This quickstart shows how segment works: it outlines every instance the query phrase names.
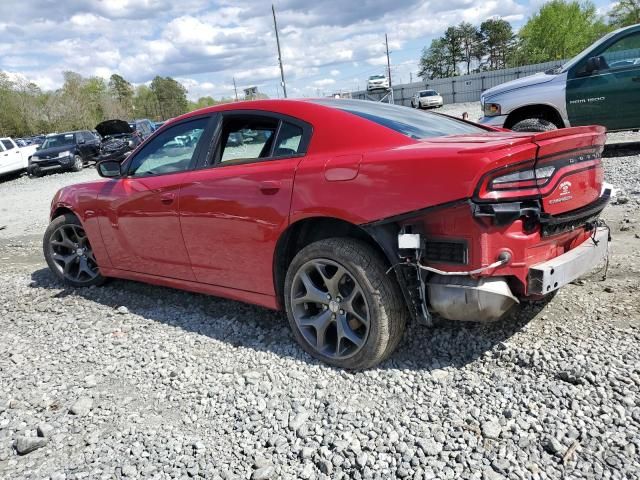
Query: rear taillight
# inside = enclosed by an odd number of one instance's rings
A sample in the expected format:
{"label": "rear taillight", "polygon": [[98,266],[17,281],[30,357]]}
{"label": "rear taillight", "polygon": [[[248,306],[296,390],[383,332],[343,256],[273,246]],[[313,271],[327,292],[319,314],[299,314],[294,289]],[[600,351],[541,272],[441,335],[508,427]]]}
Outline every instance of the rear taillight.
{"label": "rear taillight", "polygon": [[551,191],[560,179],[567,175],[584,170],[601,167],[601,160],[602,146],[564,152],[519,163],[502,167],[494,170],[483,176],[476,191],[476,200],[507,200],[526,199],[543,195]]}

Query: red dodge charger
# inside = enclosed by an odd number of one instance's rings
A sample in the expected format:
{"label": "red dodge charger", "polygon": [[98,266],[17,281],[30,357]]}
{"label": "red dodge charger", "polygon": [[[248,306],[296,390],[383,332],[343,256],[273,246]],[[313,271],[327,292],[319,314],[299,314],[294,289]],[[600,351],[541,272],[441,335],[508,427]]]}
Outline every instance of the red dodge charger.
{"label": "red dodge charger", "polygon": [[598,219],[611,194],[604,186],[601,159],[606,130],[598,126],[571,128],[541,133],[518,133],[485,127],[438,114],[367,101],[321,99],[313,100],[269,100],[222,105],[193,112],[169,121],[121,163],[106,160],[97,166],[102,179],[61,189],[52,200],[51,221],[43,239],[47,264],[58,277],[74,287],[98,285],[113,276],[225,297],[286,311],[293,333],[306,352],[332,365],[355,370],[374,366],[392,353],[400,341],[407,319],[428,321],[434,313],[451,320],[488,321],[499,319],[520,301],[540,300],[595,267],[607,254],[609,237]]}

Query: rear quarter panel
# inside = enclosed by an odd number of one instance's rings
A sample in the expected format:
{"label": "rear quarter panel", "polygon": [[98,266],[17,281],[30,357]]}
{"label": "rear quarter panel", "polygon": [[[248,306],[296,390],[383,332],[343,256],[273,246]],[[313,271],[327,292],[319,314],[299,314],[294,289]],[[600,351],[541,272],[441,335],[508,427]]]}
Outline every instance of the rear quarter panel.
{"label": "rear quarter panel", "polygon": [[[482,173],[509,162],[518,162],[534,158],[536,146],[530,142],[528,134],[507,141],[498,133],[493,140],[490,133],[488,138],[478,138],[476,142],[456,143],[455,136],[414,143],[405,146],[383,149],[362,149],[362,162],[354,179],[342,181],[328,181],[324,172],[325,165],[333,156],[314,155],[304,159],[297,172],[292,203],[291,222],[311,216],[332,216],[358,224],[366,223],[441,204],[471,197]],[[359,153],[351,150],[351,154]]]}

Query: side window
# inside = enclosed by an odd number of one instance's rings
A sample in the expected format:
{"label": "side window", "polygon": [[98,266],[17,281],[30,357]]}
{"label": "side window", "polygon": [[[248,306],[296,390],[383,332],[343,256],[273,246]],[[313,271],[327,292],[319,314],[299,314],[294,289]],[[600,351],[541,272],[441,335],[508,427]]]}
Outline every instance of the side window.
{"label": "side window", "polygon": [[10,150],[14,148],[13,143],[9,140],[2,140],[1,142],[6,150]]}
{"label": "side window", "polygon": [[612,69],[628,67],[633,65],[640,67],[640,33],[635,33],[622,38],[607,48],[601,55],[604,59],[608,68]]}
{"label": "side window", "polygon": [[248,115],[238,116],[223,117],[220,143],[216,153],[216,163],[222,163],[240,160],[262,159],[270,156],[279,121],[274,118]]}
{"label": "side window", "polygon": [[152,175],[179,172],[189,169],[200,141],[208,122],[210,118],[206,117],[179,124],[171,127],[156,137],[149,143],[132,159],[128,173],[133,176]]}
{"label": "side window", "polygon": [[301,152],[303,131],[301,127],[297,126],[286,121],[282,123],[279,133],[276,146],[273,153],[274,157],[295,155]]}

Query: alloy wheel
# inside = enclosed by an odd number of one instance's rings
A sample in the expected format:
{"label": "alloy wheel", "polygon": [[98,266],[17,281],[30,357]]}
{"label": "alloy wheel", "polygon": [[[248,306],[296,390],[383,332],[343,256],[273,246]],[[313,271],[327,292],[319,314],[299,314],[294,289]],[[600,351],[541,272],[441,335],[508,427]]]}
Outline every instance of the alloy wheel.
{"label": "alloy wheel", "polygon": [[334,261],[326,259],[314,259],[303,264],[295,274],[290,294],[292,314],[299,331],[311,347],[324,356],[334,359],[343,359],[355,355],[366,342],[370,326],[370,314],[363,288],[354,277],[345,267]]}
{"label": "alloy wheel", "polygon": [[68,224],[64,224],[54,231],[50,238],[49,245],[51,257],[56,267],[65,279],[80,283],[86,283],[95,279],[99,274],[98,266],[92,249],[87,236],[83,228],[78,225]]}

